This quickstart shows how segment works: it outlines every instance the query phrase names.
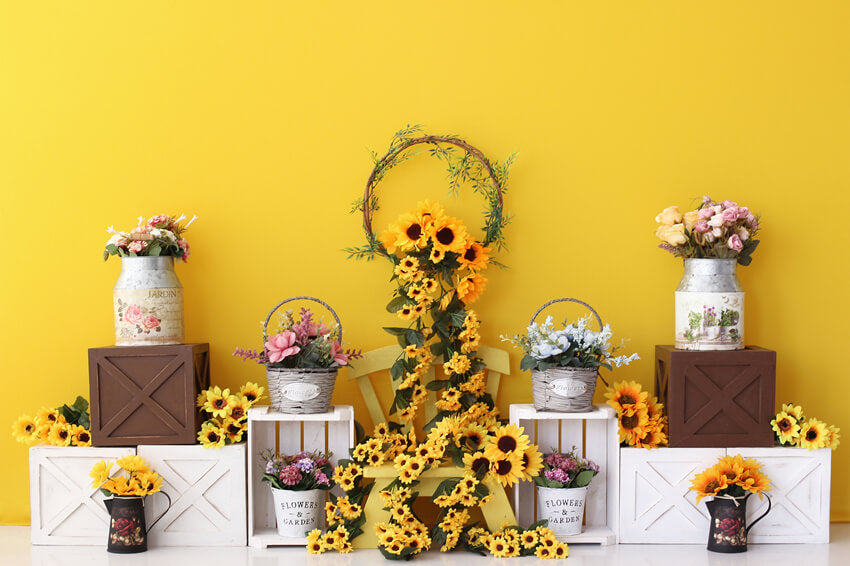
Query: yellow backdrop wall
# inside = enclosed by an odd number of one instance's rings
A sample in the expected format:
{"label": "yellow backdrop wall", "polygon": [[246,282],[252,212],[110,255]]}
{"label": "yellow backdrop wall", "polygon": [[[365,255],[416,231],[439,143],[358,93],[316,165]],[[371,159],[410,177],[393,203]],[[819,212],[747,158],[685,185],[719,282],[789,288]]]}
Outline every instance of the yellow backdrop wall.
{"label": "yellow backdrop wall", "polygon": [[[352,345],[368,349],[391,343],[379,327],[394,322],[384,309],[389,293],[387,264],[348,262],[340,248],[363,242],[359,218],[347,213],[371,167],[368,149],[383,150],[392,132],[409,122],[423,122],[432,133],[459,133],[497,159],[519,150],[506,203],[515,220],[506,233],[512,249],[500,257],[511,269],[489,273],[490,285],[480,303],[485,339],[493,345],[501,333],[520,331],[536,306],[558,295],[589,300],[644,359],[612,375],[651,386],[653,346],[672,339],[673,293],[682,265],[655,247],[653,216],[666,205],[688,205],[703,194],[740,201],[763,214],[763,243],[752,266],[739,271],[748,296],[746,341],[778,350],[777,402],[793,400],[823,420],[847,428],[848,256],[850,113],[850,6],[845,2],[542,2],[519,4],[511,2],[184,2],[3,2],[0,6],[0,240],[5,254],[0,271],[0,336],[4,431],[0,436],[0,524],[28,522],[27,452],[7,434],[14,417],[88,393],[87,348],[113,343],[111,292],[120,262],[99,259],[108,224],[131,227],[136,216],[180,211],[201,216],[188,234],[195,255],[177,270],[186,290],[187,339],[211,342],[213,381],[228,386],[263,377],[262,368],[230,357],[234,346],[259,346],[259,322],[276,300],[304,292],[322,297],[337,307]],[[375,223],[384,224],[423,195],[443,195],[442,172],[427,159],[396,169],[381,189],[387,200]],[[850,520],[850,447],[834,454],[832,519]],[[513,356],[514,373],[505,383],[498,405],[530,401],[530,383]],[[369,420],[355,387],[341,382],[335,398],[354,401],[361,420]],[[478,226],[477,203],[468,193],[455,203],[471,225]]]}

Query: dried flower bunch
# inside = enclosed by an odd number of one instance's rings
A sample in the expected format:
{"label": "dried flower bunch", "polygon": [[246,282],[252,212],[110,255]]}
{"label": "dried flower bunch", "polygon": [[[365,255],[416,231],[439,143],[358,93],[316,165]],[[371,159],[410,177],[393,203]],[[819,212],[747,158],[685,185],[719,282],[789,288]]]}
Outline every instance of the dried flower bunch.
{"label": "dried flower bunch", "polygon": [[204,413],[208,414],[210,418],[203,422],[198,437],[200,444],[207,448],[220,448],[227,444],[234,444],[242,441],[244,435],[247,431],[247,411],[263,396],[264,388],[253,382],[248,382],[242,386],[237,394],[231,393],[229,389],[225,389],[215,386],[203,391],[198,395],[196,404]]}
{"label": "dried flower bunch", "polygon": [[634,381],[628,382],[623,381],[615,384],[606,391],[607,403],[617,411],[619,427],[619,438],[621,445],[648,448],[654,448],[667,445],[667,416],[663,415],[664,407],[654,396],[650,398],[648,393],[642,390],[641,385]]}
{"label": "dried flower bunch", "polygon": [[112,254],[123,257],[152,256],[172,256],[187,261],[190,254],[189,244],[181,235],[198,217],[194,216],[182,227],[179,223],[187,217],[181,214],[176,219],[168,215],[161,214],[153,216],[146,221],[143,216],[138,217],[138,226],[129,232],[118,231],[112,226],[106,229],[112,236],[107,242],[103,255],[104,261]]}
{"label": "dried flower bunch", "polygon": [[114,463],[103,460],[95,464],[90,472],[90,476],[93,480],[92,487],[99,489],[106,495],[129,496],[145,496],[160,491],[164,479],[157,473],[151,470],[146,461],[138,455],[128,455],[113,462],[127,475],[110,475]]}
{"label": "dried flower bunch", "polygon": [[755,239],[759,230],[759,216],[754,214],[746,207],[729,200],[718,202],[706,195],[697,209],[682,214],[676,206],[669,207],[656,216],[655,220],[659,225],[656,230],[656,236],[664,242],[658,246],[678,257],[689,258],[736,258],[741,265],[749,265],[752,260],[751,255],[760,242]]}
{"label": "dried flower bunch", "polygon": [[784,445],[804,447],[809,449],[826,448],[836,449],[840,443],[840,428],[825,423],[813,417],[806,418],[803,413],[803,407],[791,403],[783,404],[781,409],[770,422],[777,444]]}
{"label": "dried flower bunch", "polygon": [[55,446],[91,446],[92,442],[90,429],[89,402],[79,395],[71,406],[66,404],[54,409],[43,407],[36,413],[35,418],[28,415],[21,415],[12,426],[12,433],[16,441],[30,446],[35,444],[44,443]]}
{"label": "dried flower bunch", "polygon": [[740,455],[721,457],[715,465],[696,475],[692,481],[691,490],[697,492],[697,504],[705,496],[721,496],[733,498],[742,498],[748,493],[758,493],[760,498],[763,492],[770,490],[769,479],[761,471],[761,464],[755,460],[750,459],[746,460]]}

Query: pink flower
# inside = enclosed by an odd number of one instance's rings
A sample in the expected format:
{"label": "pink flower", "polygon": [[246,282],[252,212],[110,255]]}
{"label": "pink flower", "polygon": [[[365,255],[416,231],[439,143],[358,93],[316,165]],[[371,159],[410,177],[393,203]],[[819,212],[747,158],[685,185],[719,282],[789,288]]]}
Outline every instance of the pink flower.
{"label": "pink flower", "polygon": [[271,337],[269,341],[265,343],[269,362],[273,363],[277,363],[290,356],[299,353],[301,348],[295,345],[296,335],[293,331],[286,330],[280,334]]}
{"label": "pink flower", "polygon": [[349,360],[349,356],[342,351],[342,347],[339,341],[334,341],[331,347],[330,355],[336,363],[340,366],[344,366],[348,364]]}
{"label": "pink flower", "polygon": [[137,254],[144,250],[147,246],[147,241],[135,240],[131,242],[127,247],[128,251]]}
{"label": "pink flower", "polygon": [[129,305],[126,309],[124,313],[124,320],[131,324],[135,325],[141,323],[143,318],[143,313],[141,308],[137,305]]}
{"label": "pink flower", "polygon": [[747,218],[750,213],[747,207],[738,207],[737,209],[738,215],[738,219],[742,219]]}
{"label": "pink flower", "polygon": [[708,231],[709,227],[708,222],[704,219],[698,220],[694,227],[695,230],[700,233],[704,233]]}
{"label": "pink flower", "polygon": [[713,210],[709,207],[707,208],[703,208],[699,209],[698,213],[700,218],[705,219],[711,218],[714,214]]}
{"label": "pink flower", "polygon": [[155,329],[156,327],[160,326],[161,322],[157,317],[150,315],[145,317],[142,321],[144,327],[149,330]]}
{"label": "pink flower", "polygon": [[710,196],[706,195],[705,194],[702,198],[703,203],[705,204],[709,204],[712,200]]}
{"label": "pink flower", "polygon": [[731,223],[735,222],[738,218],[738,211],[737,207],[732,207],[724,210],[721,214],[722,219],[726,222]]}
{"label": "pink flower", "polygon": [[181,238],[177,240],[177,244],[182,251],[182,260],[187,263],[187,260],[190,255],[190,248],[189,244],[186,240]]}
{"label": "pink flower", "polygon": [[741,251],[743,247],[743,244],[740,237],[736,234],[732,234],[734,235],[730,236],[727,242],[727,247],[735,251]]}
{"label": "pink flower", "polygon": [[715,214],[708,220],[708,224],[713,227],[719,227],[723,225],[724,221],[722,214]]}
{"label": "pink flower", "polygon": [[171,230],[174,224],[173,219],[168,215],[155,215],[148,220],[148,226],[152,228],[157,228]]}
{"label": "pink flower", "polygon": [[725,209],[732,208],[736,208],[738,204],[734,202],[729,200],[724,200],[722,204],[723,208]]}
{"label": "pink flower", "polygon": [[758,222],[754,215],[750,213],[750,214],[747,215],[746,220],[747,222],[753,230],[757,230],[759,226]]}

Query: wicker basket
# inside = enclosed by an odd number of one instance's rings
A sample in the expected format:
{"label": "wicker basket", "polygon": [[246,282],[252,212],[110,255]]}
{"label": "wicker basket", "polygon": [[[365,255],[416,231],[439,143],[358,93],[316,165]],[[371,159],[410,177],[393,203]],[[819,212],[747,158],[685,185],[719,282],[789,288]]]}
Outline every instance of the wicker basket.
{"label": "wicker basket", "polygon": [[[273,409],[286,414],[311,414],[328,412],[339,368],[313,369],[267,367],[267,379],[270,404]],[[270,312],[263,326],[263,342],[268,341],[267,328],[273,315],[282,305],[295,300],[309,300],[319,303],[329,310],[336,322],[339,329],[339,340],[342,341],[342,327],[336,312],[327,304],[319,299],[307,296],[290,297],[276,305]]]}
{"label": "wicker basket", "polygon": [[[579,413],[593,411],[593,397],[595,392],[598,373],[598,369],[592,368],[554,367],[543,371],[533,370],[531,376],[534,407],[537,411]],[[597,312],[588,304],[577,299],[567,298],[562,298],[547,302],[536,311],[531,320],[532,323],[545,308],[555,303],[562,302],[573,302],[587,307],[595,317],[601,330],[602,321]]]}

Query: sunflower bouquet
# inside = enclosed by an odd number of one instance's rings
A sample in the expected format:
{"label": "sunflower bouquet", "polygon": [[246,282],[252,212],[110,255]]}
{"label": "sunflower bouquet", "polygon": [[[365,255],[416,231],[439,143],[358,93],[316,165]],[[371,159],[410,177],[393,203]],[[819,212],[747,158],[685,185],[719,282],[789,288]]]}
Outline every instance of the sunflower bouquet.
{"label": "sunflower bouquet", "polygon": [[122,257],[151,256],[172,256],[187,261],[190,254],[188,242],[181,235],[198,217],[194,216],[184,225],[179,224],[187,217],[181,214],[177,219],[167,215],[161,214],[153,216],[146,221],[143,216],[138,217],[138,226],[129,232],[117,231],[111,226],[106,230],[112,235],[106,244],[103,256],[104,261],[111,255]]}
{"label": "sunflower bouquet", "polygon": [[745,460],[740,454],[733,456],[726,456],[719,458],[718,463],[695,476],[689,489],[697,493],[697,505],[703,497],[709,496],[739,499],[744,497],[749,493],[756,493],[761,497],[762,493],[770,490],[769,479],[761,471],[762,464],[752,459]]}
{"label": "sunflower bouquet", "polygon": [[655,217],[657,224],[656,235],[663,243],[658,246],[668,251],[677,257],[688,258],[736,258],[741,265],[749,265],[752,260],[751,255],[760,242],[755,238],[759,230],[759,217],[747,208],[729,200],[715,201],[706,195],[697,209],[682,214],[676,206],[668,207]]}
{"label": "sunflower bouquet", "polygon": [[826,448],[836,449],[840,443],[840,428],[825,423],[813,417],[805,418],[802,407],[791,403],[783,404],[781,409],[770,422],[774,432],[776,441],[779,445],[783,445],[804,447],[809,449]]}
{"label": "sunflower bouquet", "polygon": [[72,405],[63,405],[55,409],[41,407],[34,417],[26,414],[19,417],[12,426],[12,433],[17,442],[28,445],[44,443],[54,446],[91,446],[92,442],[90,428],[89,403],[85,398],[78,396]]}
{"label": "sunflower bouquet", "polygon": [[667,444],[667,416],[663,415],[664,407],[655,397],[649,397],[648,392],[643,391],[641,385],[634,381],[628,382],[623,381],[615,384],[606,391],[607,403],[617,411],[618,420],[619,438],[621,445],[648,448],[656,448]]}
{"label": "sunflower bouquet", "polygon": [[242,441],[244,435],[247,431],[247,411],[263,396],[264,388],[252,382],[247,382],[240,389],[238,394],[231,394],[230,389],[222,389],[216,386],[202,392],[198,395],[196,404],[203,412],[208,414],[210,418],[203,422],[198,437],[200,444],[207,448],[220,448],[227,444],[234,444]]}
{"label": "sunflower bouquet", "polygon": [[96,463],[90,471],[90,476],[93,481],[92,487],[100,490],[104,495],[123,496],[136,496],[143,497],[160,491],[164,480],[159,474],[152,470],[144,459],[137,455],[128,455],[114,462],[124,474],[120,475],[112,475],[113,462],[103,460]]}

